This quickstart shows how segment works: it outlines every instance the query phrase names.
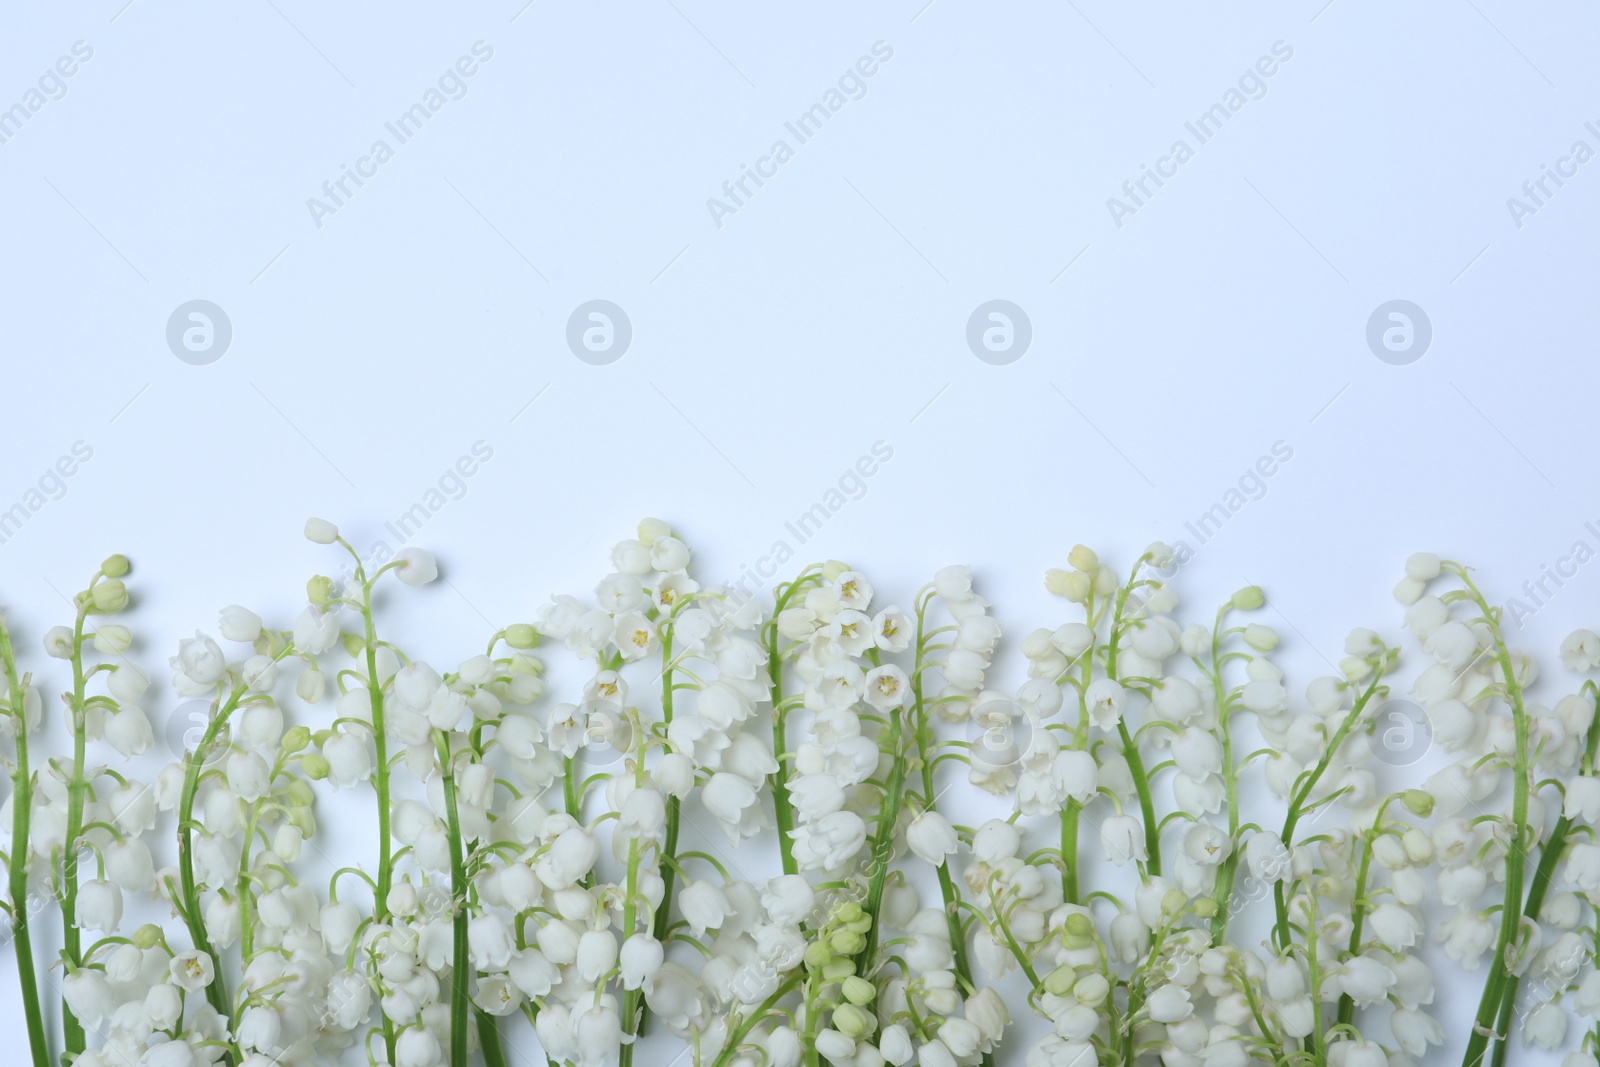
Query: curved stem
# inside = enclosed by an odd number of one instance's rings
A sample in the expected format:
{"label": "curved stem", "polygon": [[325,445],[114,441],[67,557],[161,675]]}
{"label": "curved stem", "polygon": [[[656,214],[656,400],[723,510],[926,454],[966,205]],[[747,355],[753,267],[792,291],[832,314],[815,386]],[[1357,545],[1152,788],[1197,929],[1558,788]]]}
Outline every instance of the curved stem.
{"label": "curved stem", "polygon": [[8,872],[12,931],[16,949],[18,974],[33,1067],[50,1067],[48,1043],[39,997],[29,926],[33,899],[28,889],[28,860],[32,798],[32,776],[29,764],[25,697],[5,619],[0,618],[0,658],[3,662],[8,691],[10,713],[14,721],[16,756],[13,778],[12,838]]}
{"label": "curved stem", "polygon": [[[72,655],[73,689],[69,707],[73,733],[73,761],[68,787],[67,827],[62,862],[61,902],[64,938],[63,952],[71,970],[82,965],[81,934],[76,921],[76,903],[79,886],[79,854],[88,784],[85,774],[86,739],[85,706],[86,677],[83,668],[83,628],[90,600],[87,595],[79,595],[73,630]],[[86,1036],[83,1027],[63,997],[62,1004],[63,1031],[66,1053],[72,1057],[86,1049]]]}
{"label": "curved stem", "polygon": [[[374,921],[380,924],[387,923],[390,917],[388,902],[392,879],[392,843],[390,831],[390,770],[385,723],[385,702],[376,662],[378,642],[372,608],[372,581],[367,578],[358,554],[351,549],[352,555],[356,555],[358,578],[362,582],[363,596],[361,608],[365,637],[364,652],[371,722],[375,748],[374,788],[376,793],[379,855],[377,880],[374,892]],[[383,1010],[380,998],[380,1015],[388,1063],[395,1063],[397,1032],[393,1022]]]}
{"label": "curved stem", "polygon": [[[1523,914],[1531,920],[1537,920],[1553,878],[1572,825],[1564,814],[1558,819],[1547,842],[1530,885]],[[1497,1040],[1492,1055],[1492,1063],[1497,1067],[1505,1061],[1511,1018],[1514,1013],[1520,979],[1509,975],[1502,990],[1495,1031],[1506,1039]],[[1585,739],[1585,755],[1583,765],[1585,771],[1592,769],[1600,736],[1592,721]],[[1596,711],[1600,714],[1600,694],[1596,695]]]}
{"label": "curved stem", "polygon": [[[1352,957],[1359,954],[1367,905],[1365,897],[1373,851],[1373,836],[1362,834],[1361,843],[1362,852],[1355,883],[1351,919],[1352,926],[1347,950]],[[1353,1022],[1355,1004],[1350,994],[1344,994],[1340,998],[1337,1019],[1338,1023],[1348,1025]],[[1375,832],[1381,828],[1381,817],[1380,826],[1375,828]]]}
{"label": "curved stem", "polygon": [[[674,693],[672,661],[673,627],[669,619],[661,628],[662,662],[661,694],[663,720],[669,727],[672,721]],[[663,888],[662,900],[656,911],[651,935],[663,944],[667,944],[676,871],[672,863],[663,863],[660,872]],[[676,856],[680,817],[680,799],[670,794],[667,798],[665,838],[661,854],[664,858]],[[641,1008],[637,1033],[643,1036],[649,1017],[648,1005]]]}
{"label": "curved stem", "polygon": [[1469,1067],[1481,1065],[1508,984],[1514,981],[1506,959],[1508,948],[1518,937],[1522,917],[1525,868],[1527,853],[1525,840],[1529,795],[1529,723],[1520,682],[1517,677],[1495,613],[1463,569],[1459,574],[1490,628],[1505,688],[1505,698],[1512,712],[1515,749],[1511,827],[1515,837],[1507,848],[1505,886],[1501,917],[1501,926],[1491,966],[1463,1063]]}
{"label": "curved stem", "polygon": [[[1280,838],[1287,849],[1293,849],[1293,832],[1301,816],[1303,806],[1350,731],[1359,720],[1367,704],[1378,688],[1382,675],[1382,671],[1376,670],[1367,687],[1355,701],[1326,748],[1320,761],[1291,799]],[[1286,882],[1278,881],[1274,887],[1276,919],[1273,938],[1279,951],[1287,950],[1291,939]]]}
{"label": "curved stem", "polygon": [[449,844],[453,906],[452,922],[453,954],[450,995],[450,1067],[466,1067],[467,1057],[469,983],[467,882],[463,856],[463,844],[458,815],[456,791],[448,739],[442,736],[437,739],[441,768]]}
{"label": "curved stem", "polygon": [[1223,684],[1220,648],[1223,619],[1231,603],[1219,608],[1213,629],[1211,654],[1212,664],[1211,674],[1222,750],[1222,764],[1231,848],[1220,869],[1214,895],[1218,908],[1212,920],[1212,944],[1222,945],[1233,909],[1232,897],[1241,851],[1239,837],[1239,810],[1237,794],[1237,769],[1234,762],[1231,732],[1231,714]]}
{"label": "curved stem", "polygon": [[[793,829],[793,809],[787,782],[788,768],[784,765],[787,752],[786,715],[782,707],[783,666],[779,644],[780,637],[775,618],[767,627],[768,670],[771,696],[774,755],[778,769],[769,777],[774,801],[780,857],[783,873],[788,876],[798,873],[798,865],[793,854],[793,841],[790,835]],[[787,595],[778,601],[777,610],[781,611],[787,600]]]}
{"label": "curved stem", "polygon": [[[195,751],[188,754],[183,788],[178,808],[178,845],[183,917],[195,949],[205,953],[212,959],[214,976],[206,991],[207,1001],[222,1019],[231,1019],[231,1007],[219,957],[209,940],[200,906],[194,871],[192,838],[194,825],[193,809],[206,756],[246,692],[246,686],[239,684],[207,725],[203,736]],[[231,1050],[229,1062],[235,1062]]]}

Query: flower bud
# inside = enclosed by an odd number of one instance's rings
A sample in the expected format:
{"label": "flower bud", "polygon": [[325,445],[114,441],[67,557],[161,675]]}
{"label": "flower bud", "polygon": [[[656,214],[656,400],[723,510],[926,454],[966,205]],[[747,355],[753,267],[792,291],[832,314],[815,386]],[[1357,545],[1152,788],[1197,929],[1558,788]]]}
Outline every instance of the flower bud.
{"label": "flower bud", "polygon": [[1265,653],[1276,647],[1279,641],[1279,636],[1273,628],[1257,624],[1247,626],[1243,635],[1246,643],[1256,651]]}
{"label": "flower bud", "polygon": [[325,545],[334,543],[339,535],[337,527],[332,523],[320,518],[313,517],[307,519],[304,528],[304,536],[312,542]]}
{"label": "flower bud", "polygon": [[311,731],[304,725],[296,725],[286,731],[281,741],[281,748],[283,752],[290,753],[298,752],[307,747],[311,740]]}
{"label": "flower bud", "polygon": [[1231,602],[1232,607],[1237,610],[1253,610],[1261,607],[1264,603],[1264,595],[1258,586],[1250,585],[1241,588],[1232,595]]}
{"label": "flower bud", "polygon": [[145,924],[138,928],[132,938],[135,945],[142,950],[149,950],[161,942],[163,936],[160,927],[154,924]]}
{"label": "flower bud", "polygon": [[129,562],[123,554],[113,554],[105,559],[101,566],[101,573],[108,578],[119,578],[127,574],[130,568]]}
{"label": "flower bud", "polygon": [[1075,570],[1085,573],[1092,573],[1098,570],[1099,564],[1098,556],[1093,550],[1082,544],[1077,544],[1070,550],[1068,557],[1068,562]]}
{"label": "flower bud", "polygon": [[648,546],[658,539],[671,535],[671,527],[664,521],[656,518],[646,517],[639,522],[637,529],[638,540]]}
{"label": "flower bud", "polygon": [[855,973],[855,966],[853,960],[847,957],[835,957],[822,968],[822,975],[826,981],[842,981]]}
{"label": "flower bud", "polygon": [[1077,981],[1077,975],[1075,969],[1067,964],[1062,964],[1049,973],[1044,980],[1044,986],[1051,995],[1059,997],[1064,997],[1068,995]]}
{"label": "flower bud", "polygon": [[321,754],[315,751],[308,751],[300,757],[302,771],[310,778],[318,781],[325,780],[329,775],[331,768],[329,761]]}
{"label": "flower bud", "polygon": [[105,625],[97,628],[93,635],[92,642],[95,649],[103,654],[120,656],[128,651],[132,642],[132,633],[127,627],[119,625]]}
{"label": "flower bud", "polygon": [[316,703],[322,699],[326,690],[326,682],[324,674],[313,665],[303,670],[296,679],[295,689],[297,697],[308,703]]}
{"label": "flower bud", "polygon": [[845,1004],[835,1009],[832,1015],[832,1024],[835,1029],[849,1037],[856,1038],[868,1033],[871,1028],[871,1019],[864,1010],[853,1004]]}
{"label": "flower bud", "polygon": [[1407,809],[1419,817],[1426,818],[1431,816],[1434,805],[1434,797],[1428,792],[1421,789],[1408,789],[1402,795],[1403,802]]}
{"label": "flower bud", "polygon": [[306,589],[309,602],[319,607],[325,605],[332,596],[334,587],[332,579],[321,575],[316,575],[307,581]]}
{"label": "flower bud", "polygon": [[533,625],[525,623],[517,623],[506,627],[503,635],[506,642],[510,647],[520,650],[527,650],[536,647],[539,642],[539,636]]}
{"label": "flower bud", "polygon": [[117,579],[112,578],[96,583],[91,592],[92,600],[96,610],[107,613],[119,611],[128,604],[128,594],[124,583]]}
{"label": "flower bud", "polygon": [[851,976],[842,983],[842,993],[847,1000],[856,1005],[866,1005],[872,1002],[876,996],[876,990],[872,983],[862,978],[855,976]]}

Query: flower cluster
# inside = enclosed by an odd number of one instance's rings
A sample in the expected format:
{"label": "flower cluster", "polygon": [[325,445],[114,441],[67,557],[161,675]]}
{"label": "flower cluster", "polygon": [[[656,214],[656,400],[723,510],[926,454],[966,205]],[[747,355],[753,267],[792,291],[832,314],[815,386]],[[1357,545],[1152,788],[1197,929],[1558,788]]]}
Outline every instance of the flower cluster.
{"label": "flower cluster", "polygon": [[[1479,992],[1464,1064],[1501,1063],[1513,1044],[1568,1053],[1563,1067],[1600,1067],[1600,779],[1595,680],[1563,693],[1502,630],[1503,616],[1464,565],[1418,553],[1396,588],[1404,631],[1351,630],[1333,673],[1290,688],[1258,587],[1240,588],[1205,621],[1181,622],[1168,546],[1155,543],[1121,574],[1080,544],[1044,580],[1064,614],[1019,639],[1027,677],[1014,687],[995,682],[1001,627],[966,566],[945,567],[905,600],[882,596],[865,574],[837,560],[806,567],[763,599],[693,578],[691,549],[665,522],[645,519],[587,595],[557,595],[462,659],[427,659],[381,636],[375,590],[429,584],[439,571],[426,551],[364,561],[332,523],[308,520],[306,538],[350,557],[349,578],[312,577],[286,625],[235,604],[181,642],[170,660],[172,695],[206,710],[179,759],[145,782],[105,762],[150,750],[149,677],[131,660],[126,559],[107,558],[43,645],[71,674],[61,698],[71,753],[40,759],[46,700],[0,620],[0,736],[12,789],[0,810],[8,918],[32,1063],[94,1067],[295,1067],[357,1057],[398,1067],[508,1063],[508,1047],[534,1042],[551,1065],[632,1067],[676,1043],[696,1067],[970,1067],[974,1064],[1409,1067],[1445,1046],[1427,941]],[[328,862],[318,822],[358,816],[376,825],[373,854]],[[1560,645],[1561,666],[1581,676],[1600,670],[1600,635],[1580,629]],[[49,908],[61,916],[60,964],[36,960],[33,937]],[[47,1029],[41,986],[60,999],[60,1039]],[[1419,740],[1435,748],[1428,773],[1409,773]]]}

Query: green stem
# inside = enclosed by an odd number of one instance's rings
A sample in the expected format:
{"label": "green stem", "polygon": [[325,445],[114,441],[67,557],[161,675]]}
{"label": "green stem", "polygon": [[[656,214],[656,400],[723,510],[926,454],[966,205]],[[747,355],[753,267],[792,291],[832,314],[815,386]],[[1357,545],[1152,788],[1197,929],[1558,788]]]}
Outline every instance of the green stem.
{"label": "green stem", "polygon": [[1075,799],[1069,799],[1061,815],[1061,842],[1060,847],[1062,862],[1063,898],[1066,903],[1079,904],[1078,860],[1078,844],[1081,804]]}
{"label": "green stem", "polygon": [[[1347,949],[1352,957],[1359,954],[1367,904],[1365,897],[1373,851],[1373,839],[1371,835],[1361,835],[1362,853],[1355,882],[1351,920],[1352,927]],[[1340,999],[1337,1018],[1338,1024],[1352,1024],[1355,1006],[1352,996],[1345,994]],[[1374,833],[1381,831],[1381,808],[1379,826],[1374,828]]]}
{"label": "green stem", "polygon": [[476,1012],[477,1029],[486,1067],[505,1067],[506,1062],[499,1036],[497,1018],[478,1008]]}
{"label": "green stem", "polygon": [[781,707],[783,696],[783,665],[775,613],[783,610],[794,588],[792,583],[788,591],[778,600],[773,619],[766,628],[774,755],[778,768],[769,778],[774,800],[781,865],[785,875],[798,874],[798,865],[793,853],[792,833],[794,821],[792,804],[787,784],[789,769],[786,765],[786,716]]}
{"label": "green stem", "polygon": [[[1537,920],[1563,851],[1572,825],[1564,814],[1558,820],[1544,849],[1530,885],[1523,915],[1532,920]],[[1515,976],[1508,976],[1503,988],[1495,1032],[1509,1038],[1510,1019],[1514,1013],[1520,979]],[[1585,756],[1582,768],[1583,772],[1592,771],[1600,736],[1592,722],[1585,740]],[[1497,1067],[1504,1063],[1509,1040],[1497,1040],[1492,1053],[1492,1064]],[[1596,711],[1600,714],[1600,693],[1596,694]]]}
{"label": "green stem", "polygon": [[[948,857],[937,869],[949,936],[952,947],[955,970],[963,989],[973,989],[972,974],[966,945],[964,928],[959,915],[959,896],[950,872]],[[916,733],[919,759],[921,763],[923,797],[927,798],[926,811],[934,811],[936,799],[934,765],[931,755],[934,744],[934,735],[919,684],[913,689],[916,696],[914,711],[917,724]],[[982,1061],[985,1067],[993,1067],[993,1053],[985,1053]]]}
{"label": "green stem", "polygon": [[[865,944],[856,957],[856,974],[870,978],[870,968],[880,934],[879,915],[884,886],[893,850],[895,828],[901,806],[906,774],[906,761],[902,751],[903,709],[897,705],[889,710],[888,749],[892,762],[890,777],[884,793],[872,842],[867,896],[863,906],[872,923],[865,935]],[[924,609],[918,609],[916,651],[912,684],[915,706],[921,708],[923,704],[922,676]]]}
{"label": "green stem", "polygon": [[1521,688],[1495,614],[1462,568],[1460,575],[1490,629],[1505,686],[1505,698],[1512,712],[1515,753],[1511,826],[1515,838],[1507,849],[1505,887],[1501,917],[1501,927],[1486,984],[1463,1061],[1464,1067],[1478,1067],[1482,1064],[1492,1027],[1495,1023],[1508,984],[1513,982],[1506,957],[1508,948],[1518,936],[1522,916],[1526,849],[1524,845],[1529,795],[1529,723]]}
{"label": "green stem", "polygon": [[16,948],[18,972],[33,1067],[50,1067],[47,1037],[40,1004],[29,923],[32,898],[28,888],[28,860],[32,798],[32,778],[29,764],[25,697],[7,625],[0,617],[0,658],[3,662],[8,687],[10,711],[14,721],[16,756],[14,775],[12,841],[8,874],[12,914],[12,930]]}
{"label": "green stem", "polygon": [[[392,844],[390,830],[390,769],[385,722],[385,702],[376,662],[378,642],[372,608],[372,581],[368,579],[358,554],[350,547],[351,554],[356,557],[358,579],[362,582],[363,597],[364,655],[368,685],[370,714],[375,747],[374,785],[376,794],[379,847],[378,872],[374,896],[374,923],[388,923],[390,915],[387,903],[392,881]],[[397,1034],[394,1023],[383,1010],[380,1002],[380,1015],[388,1063],[395,1063]]]}
{"label": "green stem", "polygon": [[[220,958],[209,941],[201,908],[194,872],[192,839],[194,824],[193,808],[207,754],[246,692],[246,686],[239,684],[209,723],[199,744],[187,757],[185,779],[178,810],[178,845],[183,917],[195,949],[206,953],[213,961],[214,979],[206,989],[207,1001],[223,1020],[231,1019],[231,1008]],[[234,1062],[230,1051],[230,1062]]]}
{"label": "green stem", "polygon": [[747,1015],[738,1027],[734,1029],[722,1051],[714,1062],[713,1067],[726,1067],[737,1053],[744,1039],[754,1027],[766,1018],[768,1014],[782,998],[791,992],[801,980],[801,974],[796,974],[787,979],[778,989],[753,1011]]}
{"label": "green stem", "polygon": [[[1281,837],[1283,845],[1292,851],[1294,830],[1301,816],[1303,806],[1350,731],[1360,719],[1365,707],[1378,688],[1383,671],[1375,669],[1367,688],[1355,701],[1326,748],[1320,761],[1293,796],[1286,815]],[[1291,939],[1286,881],[1278,881],[1274,886],[1276,918],[1274,933],[1275,942],[1280,951],[1287,950]]]}
{"label": "green stem", "polygon": [[[1146,771],[1137,745],[1130,733],[1124,720],[1118,719],[1117,727],[1125,758],[1136,788],[1146,840],[1146,873],[1150,876],[1159,876],[1161,872],[1160,827],[1155,817],[1153,801]],[[1119,592],[1112,620],[1107,649],[1106,672],[1108,678],[1116,681],[1118,677],[1117,657],[1122,617],[1133,584],[1131,580]]]}
{"label": "green stem", "polygon": [[[674,863],[662,862],[660,874],[663,885],[662,901],[656,911],[651,934],[664,946],[668,943],[671,911],[676,870]],[[661,638],[663,662],[661,698],[664,724],[671,726],[674,710],[674,694],[672,662],[673,627],[670,621],[661,626]],[[664,859],[676,856],[680,816],[680,801],[674,794],[666,797],[666,816],[665,837],[661,855]],[[641,1008],[637,1034],[643,1036],[649,1017],[648,1005]]]}
{"label": "green stem", "polygon": [[469,983],[467,882],[463,856],[463,843],[459,823],[455,782],[448,739],[441,736],[437,740],[440,757],[450,854],[453,907],[452,923],[453,939],[453,958],[451,979],[450,1032],[450,1067],[467,1067]]}
{"label": "green stem", "polygon": [[[61,901],[64,936],[64,956],[72,970],[82,965],[81,934],[76,922],[76,903],[79,886],[79,854],[88,785],[85,775],[86,729],[84,718],[86,676],[82,666],[83,628],[90,601],[89,595],[79,595],[74,625],[72,654],[73,690],[70,706],[73,734],[74,757],[68,787],[68,817],[62,864],[63,879]],[[62,1002],[63,1026],[66,1054],[75,1057],[86,1049],[86,1035],[83,1027],[63,998]]]}
{"label": "green stem", "polygon": [[1212,634],[1212,679],[1222,751],[1222,764],[1231,848],[1219,871],[1214,897],[1219,907],[1212,920],[1212,941],[1216,946],[1223,943],[1232,912],[1232,897],[1241,851],[1239,837],[1239,810],[1237,794],[1237,769],[1234,763],[1231,733],[1231,712],[1223,686],[1220,641],[1222,621],[1230,605],[1224,605],[1218,611]]}

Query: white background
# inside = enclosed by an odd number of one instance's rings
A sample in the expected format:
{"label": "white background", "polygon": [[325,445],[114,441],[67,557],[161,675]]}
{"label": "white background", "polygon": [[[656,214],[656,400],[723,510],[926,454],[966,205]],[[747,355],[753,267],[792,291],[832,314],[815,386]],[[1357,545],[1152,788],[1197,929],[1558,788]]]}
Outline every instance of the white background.
{"label": "white background", "polygon": [[[1184,598],[1203,606],[1247,579],[1266,585],[1297,693],[1355,624],[1399,631],[1390,589],[1408,552],[1426,547],[1482,565],[1490,595],[1503,599],[1594,533],[1594,257],[1600,162],[1591,162],[1518,227],[1506,203],[1581,138],[1600,151],[1592,5],[1519,6],[1500,0],[1390,5],[1354,0],[1212,6],[929,2],[752,6],[693,0],[315,6],[298,0],[212,5],[114,0],[84,5],[12,4],[0,32],[0,108],[16,103],[77,40],[94,55],[0,150],[0,313],[6,326],[0,509],[19,501],[78,440],[94,457],[0,546],[0,595],[29,649],[106,552],[133,557],[143,659],[159,667],[180,634],[237,600],[286,625],[308,573],[336,565],[297,534],[306,514],[329,516],[366,549],[479,440],[494,456],[420,531],[448,577],[397,613],[402,632],[450,663],[557,591],[585,592],[641,514],[668,518],[697,550],[703,579],[735,578],[782,538],[805,560],[842,555],[903,602],[936,565],[968,560],[1012,634],[1066,618],[1038,581],[1079,540],[1121,566],[1154,537],[1199,548],[1183,575]],[[1016,302],[1032,321],[1032,347],[1006,367],[980,362],[963,337],[974,307],[996,297]],[[1432,322],[1432,347],[1409,366],[1380,362],[1364,339],[1372,310],[1397,297],[1418,303]],[[625,308],[633,344],[609,367],[580,362],[564,342],[568,315],[595,297]],[[164,340],[172,310],[199,297],[225,309],[232,346],[209,366],[180,362]],[[785,528],[879,440],[894,457],[803,547]],[[1279,440],[1294,457],[1204,546],[1184,530]],[[480,40],[494,57],[404,146],[384,130]],[[784,130],[880,40],[894,55],[808,144]],[[1206,145],[1184,130],[1280,40],[1294,54]],[[1593,623],[1594,577],[1584,569],[1526,626],[1526,643],[1547,652],[1576,623]],[[1196,154],[1140,211],[1115,225],[1106,202],[1182,137]],[[382,137],[396,156],[319,228],[306,202]],[[783,138],[795,156],[719,228],[706,202]],[[1444,1011],[1458,1046],[1481,973]],[[158,728],[173,698],[150,698]]]}

